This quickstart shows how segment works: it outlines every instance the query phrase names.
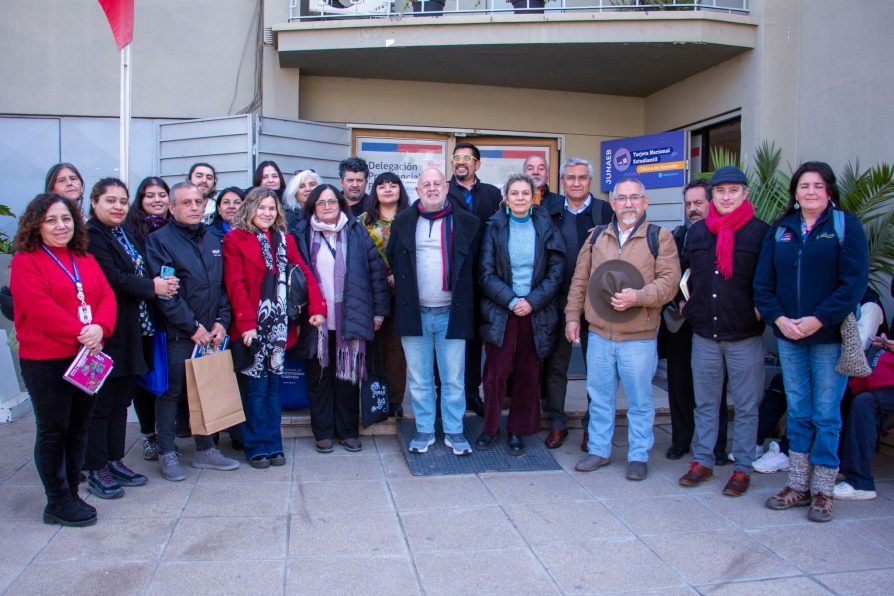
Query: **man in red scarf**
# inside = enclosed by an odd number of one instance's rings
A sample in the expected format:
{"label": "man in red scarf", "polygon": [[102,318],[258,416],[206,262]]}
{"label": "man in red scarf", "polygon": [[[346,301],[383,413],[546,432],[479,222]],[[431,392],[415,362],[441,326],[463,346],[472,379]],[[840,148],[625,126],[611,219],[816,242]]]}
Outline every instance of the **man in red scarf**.
{"label": "man in red scarf", "polygon": [[679,481],[682,486],[693,487],[713,478],[714,450],[719,424],[727,424],[719,415],[724,370],[728,376],[728,397],[735,409],[732,451],[735,461],[732,475],[722,491],[726,496],[742,496],[749,487],[758,421],[758,412],[764,385],[763,325],[754,306],[752,285],[762,242],[768,228],[767,224],[755,218],[753,206],[748,200],[747,177],[740,169],[726,165],[716,171],[711,181],[711,201],[707,218],[693,225],[688,233],[684,257],[690,264],[688,287],[690,297],[682,311],[693,330],[692,367],[696,407],[695,418],[694,460]]}

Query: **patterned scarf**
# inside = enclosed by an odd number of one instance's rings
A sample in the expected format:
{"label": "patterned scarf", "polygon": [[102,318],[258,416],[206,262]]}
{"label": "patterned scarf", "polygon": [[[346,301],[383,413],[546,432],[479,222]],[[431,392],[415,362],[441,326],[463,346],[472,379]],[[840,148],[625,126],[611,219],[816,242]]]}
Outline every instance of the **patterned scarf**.
{"label": "patterned scarf", "polygon": [[730,279],[733,273],[734,251],[734,233],[750,221],[754,216],[754,208],[747,199],[728,215],[721,215],[714,207],[713,203],[709,203],[709,212],[706,218],[706,224],[710,232],[717,236],[715,251],[719,271],[724,279]]}
{"label": "patterned scarf", "polygon": [[[281,375],[283,368],[288,327],[286,312],[286,301],[287,291],[286,272],[287,260],[285,240],[281,231],[272,231],[271,236],[275,248],[271,249],[271,242],[263,231],[256,234],[266,266],[266,271],[262,280],[257,319],[257,332],[260,348],[254,355],[254,362],[242,371],[246,375],[255,378],[263,378],[269,372]],[[274,253],[275,257],[275,275],[274,272]]]}
{"label": "patterned scarf", "polygon": [[416,201],[416,207],[420,216],[428,220],[432,226],[435,220],[441,220],[441,250],[443,267],[442,270],[442,291],[452,291],[453,271],[453,246],[454,242],[453,225],[453,204],[447,199],[443,208],[439,211],[423,211],[422,201]]}
{"label": "patterned scarf", "polygon": [[[336,377],[357,384],[365,378],[366,374],[365,356],[366,342],[362,340],[346,340],[343,335],[344,331],[344,291],[347,261],[346,226],[349,218],[342,212],[336,224],[325,224],[312,215],[310,221],[312,233],[311,244],[311,266],[318,283],[322,283],[319,272],[318,255],[321,248],[331,252],[334,262],[334,269],[332,273],[334,284],[334,301],[336,348]],[[326,368],[330,364],[328,334],[325,325],[318,331],[317,355],[321,368]],[[335,235],[335,247],[331,245],[327,236]]]}

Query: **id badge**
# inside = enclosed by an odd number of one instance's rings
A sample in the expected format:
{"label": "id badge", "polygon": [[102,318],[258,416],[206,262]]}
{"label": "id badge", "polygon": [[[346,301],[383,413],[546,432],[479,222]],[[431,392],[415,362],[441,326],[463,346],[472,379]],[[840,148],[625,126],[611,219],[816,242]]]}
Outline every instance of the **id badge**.
{"label": "id badge", "polygon": [[78,317],[80,321],[84,324],[88,324],[92,322],[92,311],[90,305],[82,305],[78,307]]}

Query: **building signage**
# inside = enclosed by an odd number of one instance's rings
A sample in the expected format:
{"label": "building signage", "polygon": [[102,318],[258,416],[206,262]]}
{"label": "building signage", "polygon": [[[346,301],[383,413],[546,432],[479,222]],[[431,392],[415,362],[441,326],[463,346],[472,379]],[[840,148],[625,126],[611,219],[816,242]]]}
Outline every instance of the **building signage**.
{"label": "building signage", "polygon": [[406,188],[411,202],[417,200],[416,187],[417,179],[423,170],[433,167],[444,172],[446,160],[446,142],[437,140],[357,137],[358,156],[368,161],[370,176],[367,192],[372,192],[372,183],[376,176],[387,171],[395,173],[401,180]]}
{"label": "building signage", "polygon": [[478,145],[481,156],[481,166],[477,173],[478,178],[497,187],[502,191],[504,185],[510,174],[522,172],[525,159],[534,155],[542,157],[545,161],[549,162],[549,148],[542,146],[510,146]]}
{"label": "building signage", "polygon": [[656,134],[601,142],[600,165],[601,191],[610,192],[619,179],[632,176],[642,181],[647,189],[652,188],[683,187],[686,183],[685,131],[680,130]]}

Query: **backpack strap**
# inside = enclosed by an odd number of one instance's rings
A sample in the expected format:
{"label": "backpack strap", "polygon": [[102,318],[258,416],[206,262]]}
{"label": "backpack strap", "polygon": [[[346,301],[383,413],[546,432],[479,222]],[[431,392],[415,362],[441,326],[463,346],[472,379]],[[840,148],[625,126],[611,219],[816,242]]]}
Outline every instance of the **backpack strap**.
{"label": "backpack strap", "polygon": [[[657,225],[649,223],[647,230],[647,243],[652,254],[653,258],[657,259],[659,252],[659,245],[660,243],[659,236],[661,228]],[[608,227],[608,224],[604,224],[596,227],[590,239],[590,244],[591,252],[599,235]]]}
{"label": "backpack strap", "polygon": [[603,224],[595,227],[590,239],[590,243],[591,253],[596,241],[601,234],[608,226],[608,224]]}
{"label": "backpack strap", "polygon": [[833,227],[839,242],[839,246],[843,245],[845,238],[845,215],[843,211],[833,208]]}

